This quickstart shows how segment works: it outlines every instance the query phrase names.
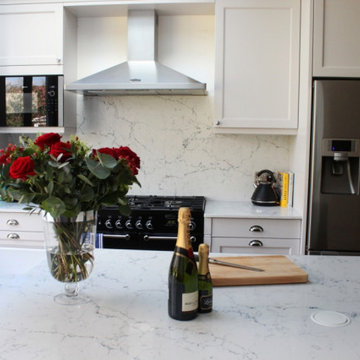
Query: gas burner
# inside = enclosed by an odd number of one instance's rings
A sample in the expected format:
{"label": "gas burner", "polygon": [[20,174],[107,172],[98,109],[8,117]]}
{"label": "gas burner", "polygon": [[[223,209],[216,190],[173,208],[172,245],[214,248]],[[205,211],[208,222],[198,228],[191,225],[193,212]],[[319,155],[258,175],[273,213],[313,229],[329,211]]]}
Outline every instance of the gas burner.
{"label": "gas burner", "polygon": [[205,200],[204,197],[196,196],[187,196],[183,197],[179,196],[128,196],[127,199],[129,205],[131,209],[139,209],[143,210],[148,209],[160,210],[173,209],[178,209],[181,207],[187,207],[199,209],[204,209]]}
{"label": "gas burner", "polygon": [[184,206],[184,201],[182,200],[165,200],[163,206],[167,208],[180,208],[180,207]]}

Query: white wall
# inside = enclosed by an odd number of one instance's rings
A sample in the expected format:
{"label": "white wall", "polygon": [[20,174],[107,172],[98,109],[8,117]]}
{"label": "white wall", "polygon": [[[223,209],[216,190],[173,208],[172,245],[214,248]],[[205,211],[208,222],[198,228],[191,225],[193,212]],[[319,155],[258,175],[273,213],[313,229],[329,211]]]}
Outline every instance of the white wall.
{"label": "white wall", "polygon": [[[78,97],[77,120],[77,133],[95,147],[128,145],[140,156],[142,164],[139,179],[142,185],[141,190],[136,186],[131,190],[131,194],[172,195],[203,195],[213,199],[234,200],[249,200],[253,191],[254,172],[264,168],[275,170],[286,170],[289,165],[290,138],[285,136],[221,135],[215,135],[213,129],[213,88],[215,48],[214,43],[214,16],[159,16],[159,49],[158,59],[166,65],[208,84],[208,96],[146,96]],[[79,78],[113,65],[126,59],[126,18],[78,18],[78,74]]]}

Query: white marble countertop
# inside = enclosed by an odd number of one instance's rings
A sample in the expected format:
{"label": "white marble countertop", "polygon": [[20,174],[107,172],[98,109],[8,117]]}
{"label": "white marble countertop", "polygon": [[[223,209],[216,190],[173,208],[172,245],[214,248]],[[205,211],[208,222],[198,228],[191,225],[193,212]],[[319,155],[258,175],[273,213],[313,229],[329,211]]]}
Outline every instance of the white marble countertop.
{"label": "white marble countertop", "polygon": [[[44,250],[0,249],[0,360],[22,359],[51,360],[75,359],[80,360],[104,359],[139,360],[185,359],[268,360],[311,360],[360,359],[360,344],[358,337],[360,330],[360,257],[294,256],[290,258],[309,273],[309,282],[305,284],[230,287],[214,288],[214,309],[212,313],[199,315],[195,320],[184,322],[173,320],[167,315],[167,275],[172,252],[114,250],[100,249],[96,251],[94,272],[82,284],[81,290],[92,298],[92,302],[79,306],[64,306],[53,302],[53,296],[63,290],[63,284],[56,281],[49,275]],[[346,327],[327,327],[316,324],[309,317],[316,310],[328,310],[341,312],[349,316],[352,321]]]}
{"label": "white marble countertop", "polygon": [[27,211],[22,209],[27,205],[23,204],[20,204],[16,202],[7,202],[0,200],[0,212],[22,212]]}
{"label": "white marble countertop", "polygon": [[292,207],[288,207],[284,208],[279,206],[257,206],[251,203],[251,201],[225,201],[207,200],[204,215],[205,218],[251,218],[276,219],[302,219],[301,214],[297,210]]}

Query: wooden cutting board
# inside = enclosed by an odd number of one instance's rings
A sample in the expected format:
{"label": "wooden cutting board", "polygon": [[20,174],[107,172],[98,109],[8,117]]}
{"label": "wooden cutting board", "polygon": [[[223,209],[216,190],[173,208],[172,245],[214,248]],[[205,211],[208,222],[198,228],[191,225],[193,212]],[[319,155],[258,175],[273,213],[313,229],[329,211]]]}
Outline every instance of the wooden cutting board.
{"label": "wooden cutting board", "polygon": [[215,259],[238,264],[264,269],[263,272],[252,271],[210,263],[209,266],[213,284],[213,286],[224,286],[247,285],[274,284],[299,283],[304,283],[308,281],[308,274],[285,256],[279,255],[273,256],[252,256],[230,257],[215,257]]}

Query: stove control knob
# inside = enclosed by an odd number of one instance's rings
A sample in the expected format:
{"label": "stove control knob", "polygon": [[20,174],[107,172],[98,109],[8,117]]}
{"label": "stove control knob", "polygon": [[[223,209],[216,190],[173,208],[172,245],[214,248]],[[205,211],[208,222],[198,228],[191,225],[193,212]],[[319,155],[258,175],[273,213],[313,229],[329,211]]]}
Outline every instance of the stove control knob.
{"label": "stove control knob", "polygon": [[143,229],[143,225],[142,224],[141,219],[140,219],[136,221],[135,225],[136,229],[141,230]]}
{"label": "stove control knob", "polygon": [[105,227],[108,229],[113,229],[113,225],[112,224],[111,219],[107,219],[105,222]]}
{"label": "stove control knob", "polygon": [[117,219],[115,223],[115,227],[120,230],[123,229],[122,222],[121,224],[121,219]]}
{"label": "stove control knob", "polygon": [[133,228],[133,226],[130,219],[128,219],[125,223],[125,227],[130,230],[134,229]]}
{"label": "stove control knob", "polygon": [[146,221],[145,225],[148,230],[153,230],[153,227],[152,220],[150,219]]}
{"label": "stove control knob", "polygon": [[196,240],[197,240],[195,236],[191,236],[190,239],[191,243],[195,244]]}
{"label": "stove control knob", "polygon": [[196,228],[196,223],[192,221],[189,223],[189,227],[190,231],[194,231]]}

